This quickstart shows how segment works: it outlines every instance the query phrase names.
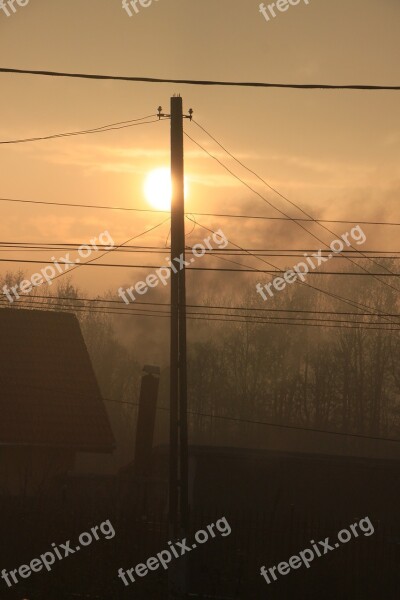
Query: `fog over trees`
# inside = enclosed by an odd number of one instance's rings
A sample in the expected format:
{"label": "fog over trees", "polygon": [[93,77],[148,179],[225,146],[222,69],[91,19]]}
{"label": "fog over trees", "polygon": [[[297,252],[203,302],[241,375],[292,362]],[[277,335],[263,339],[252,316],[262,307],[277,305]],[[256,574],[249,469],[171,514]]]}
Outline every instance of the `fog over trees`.
{"label": "fog over trees", "polygon": [[[221,295],[217,301],[202,290],[196,298],[212,320],[221,312],[221,320],[188,321],[189,400],[191,441],[205,443],[224,443],[239,446],[251,437],[254,446],[261,445],[266,435],[266,428],[253,426],[245,421],[265,421],[269,423],[385,437],[399,436],[400,414],[400,344],[398,318],[391,316],[399,311],[396,291],[382,281],[396,287],[396,278],[386,277],[379,282],[372,277],[360,276],[336,277],[318,274],[307,279],[307,283],[328,292],[323,294],[303,285],[293,285],[285,292],[263,303],[257,295],[252,280],[242,287],[241,296]],[[112,308],[116,314],[107,314],[93,303],[82,299],[87,295],[67,280],[52,289],[52,299],[39,298],[50,294],[41,287],[19,304],[5,306],[74,311],[78,317],[117,439],[120,465],[132,458],[134,433],[141,371],[144,365],[143,350],[146,345],[146,333],[134,334],[139,317],[119,316],[122,304]],[[159,331],[166,353],[161,369],[159,405],[158,441],[166,441],[168,396],[168,320],[142,317],[150,337]],[[21,279],[21,273],[10,273],[0,282],[1,286]],[[389,260],[378,262],[393,271],[396,267]],[[115,299],[115,294],[105,291],[101,298]],[[283,308],[297,312],[275,312],[269,310]],[[218,311],[207,306],[234,307]],[[241,306],[261,311],[235,310]],[[348,299],[348,303],[338,300],[334,295]],[[376,272],[379,267],[367,265]]]}

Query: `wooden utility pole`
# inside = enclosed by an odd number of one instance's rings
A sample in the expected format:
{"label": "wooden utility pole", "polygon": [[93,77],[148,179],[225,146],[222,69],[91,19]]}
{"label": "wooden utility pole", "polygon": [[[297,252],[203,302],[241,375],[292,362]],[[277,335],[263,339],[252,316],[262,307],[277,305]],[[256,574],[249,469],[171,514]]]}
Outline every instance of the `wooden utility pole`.
{"label": "wooden utility pole", "polygon": [[181,96],[173,96],[171,100],[171,115],[163,115],[159,106],[159,117],[171,117],[171,178],[172,186],[171,219],[171,316],[170,343],[170,439],[169,472],[169,519],[171,535],[178,536],[187,531],[189,516],[188,487],[188,440],[187,407],[186,308],[185,275],[185,252],[184,165],[183,130],[183,118],[191,118],[193,110],[189,110],[189,115],[183,115]]}
{"label": "wooden utility pole", "polygon": [[[180,304],[182,300],[180,296],[181,287],[180,283],[181,271],[175,265],[171,270],[171,312],[170,335],[170,479],[169,500],[170,526],[175,537],[179,534],[179,471],[178,467],[179,463],[180,403],[180,348]],[[179,257],[182,251],[182,235],[181,230],[184,225],[183,221],[184,217],[183,162],[183,124],[182,101],[181,97],[172,97],[171,102],[171,175],[172,190],[171,209],[171,260],[173,264],[174,258]]]}
{"label": "wooden utility pole", "polygon": [[[171,210],[171,316],[170,339],[170,441],[169,464],[169,529],[172,538],[187,537],[189,521],[188,476],[188,435],[187,412],[187,371],[186,316],[185,265],[185,235],[184,174],[183,118],[191,119],[193,112],[190,108],[188,115],[183,115],[181,96],[173,96],[171,100],[171,115],[162,114],[162,108],[158,107],[158,117],[171,118],[171,179],[172,187]],[[186,560],[180,561],[180,569],[171,565],[169,572],[169,598],[176,598],[176,593],[186,593]]]}

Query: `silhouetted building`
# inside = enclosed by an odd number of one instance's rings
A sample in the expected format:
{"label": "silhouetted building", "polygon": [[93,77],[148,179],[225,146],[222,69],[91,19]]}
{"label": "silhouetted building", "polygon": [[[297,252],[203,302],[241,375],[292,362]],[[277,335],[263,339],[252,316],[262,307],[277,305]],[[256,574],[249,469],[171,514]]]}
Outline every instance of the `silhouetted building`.
{"label": "silhouetted building", "polygon": [[[274,521],[286,522],[291,515],[311,515],[322,518],[333,513],[336,518],[352,518],[365,513],[376,519],[398,519],[397,503],[400,492],[400,461],[334,455],[247,449],[243,448],[208,446],[189,446],[189,498],[192,511],[213,514],[217,509],[227,515],[247,513],[250,498],[252,513],[266,515]],[[152,465],[148,480],[148,511],[157,510],[161,507],[167,512],[168,492],[168,445],[155,447],[152,457]],[[134,467],[133,463],[121,470],[120,479],[125,486],[134,478]]]}
{"label": "silhouetted building", "polygon": [[64,475],[73,468],[77,452],[111,453],[114,447],[114,439],[99,388],[77,318],[73,314],[57,312],[6,308],[0,311],[0,495],[35,495],[43,492],[56,476]]}

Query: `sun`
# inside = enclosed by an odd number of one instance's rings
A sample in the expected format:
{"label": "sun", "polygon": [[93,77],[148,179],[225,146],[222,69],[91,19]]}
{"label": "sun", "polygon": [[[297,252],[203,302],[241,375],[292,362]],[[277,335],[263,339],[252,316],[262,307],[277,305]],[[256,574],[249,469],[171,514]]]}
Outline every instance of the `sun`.
{"label": "sun", "polygon": [[171,206],[172,189],[170,169],[166,168],[158,168],[153,170],[148,174],[144,184],[144,189],[145,195],[149,203],[155,208],[159,210],[170,210]]}
{"label": "sun", "polygon": [[[150,205],[159,210],[163,210],[170,211],[171,207],[172,191],[171,175],[169,167],[162,167],[150,171],[146,178],[144,185],[144,191],[146,198]],[[188,183],[186,177],[184,179],[184,194],[186,199],[188,192]]]}

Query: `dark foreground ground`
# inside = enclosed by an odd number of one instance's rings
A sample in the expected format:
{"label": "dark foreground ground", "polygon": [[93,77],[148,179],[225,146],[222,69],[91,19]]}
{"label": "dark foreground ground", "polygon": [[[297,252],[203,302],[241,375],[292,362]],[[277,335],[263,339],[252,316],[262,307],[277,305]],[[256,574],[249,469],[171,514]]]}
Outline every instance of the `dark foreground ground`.
{"label": "dark foreground ground", "polygon": [[74,549],[80,534],[108,520],[116,534],[108,539],[103,536],[51,565],[51,572],[43,569],[24,578],[17,575],[20,581],[9,589],[4,579],[0,580],[0,598],[22,600],[122,600],[134,598],[159,599],[169,598],[168,587],[186,571],[188,583],[188,594],[177,597],[212,599],[298,599],[398,599],[400,595],[400,526],[391,517],[387,522],[371,517],[375,532],[370,536],[361,535],[313,560],[308,569],[303,565],[269,584],[260,576],[260,566],[273,567],[311,546],[310,541],[330,539],[334,545],[339,531],[366,516],[362,514],[338,519],[328,514],[318,520],[292,510],[278,517],[253,510],[250,497],[247,510],[226,515],[222,509],[192,515],[188,543],[192,544],[195,532],[225,516],[232,532],[227,536],[218,535],[172,562],[168,570],[158,568],[126,587],[117,575],[119,568],[128,569],[146,561],[168,547],[168,526],[163,509],[151,513],[133,507],[122,510],[116,494],[96,501],[92,498],[74,503],[62,498],[36,502],[2,500],[1,504],[0,567],[9,572],[53,549],[52,542],[58,547],[70,540]]}

